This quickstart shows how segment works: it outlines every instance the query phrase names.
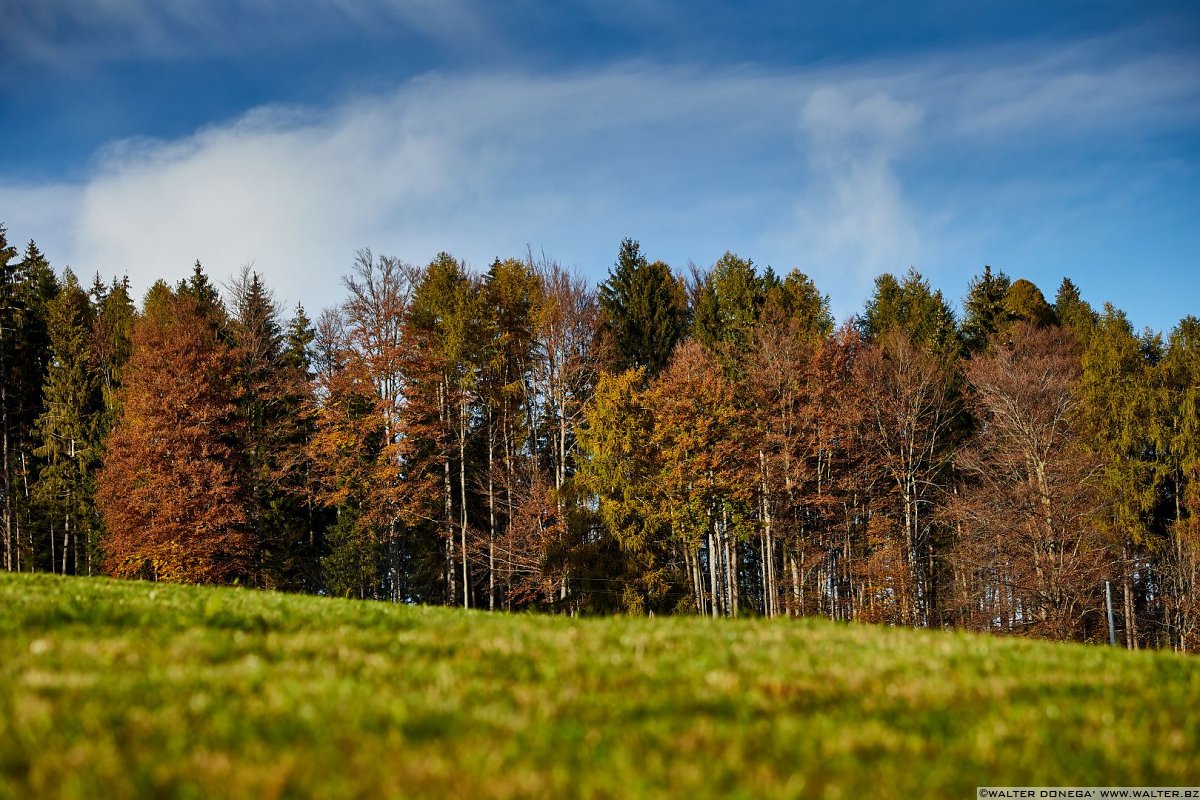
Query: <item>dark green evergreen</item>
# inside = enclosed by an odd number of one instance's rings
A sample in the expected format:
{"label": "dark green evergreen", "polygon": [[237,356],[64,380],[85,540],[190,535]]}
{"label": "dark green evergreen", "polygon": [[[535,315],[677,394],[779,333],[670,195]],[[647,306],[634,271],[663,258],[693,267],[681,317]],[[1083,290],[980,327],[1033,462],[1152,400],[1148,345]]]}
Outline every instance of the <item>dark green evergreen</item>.
{"label": "dark green evergreen", "polygon": [[1086,301],[1082,300],[1078,287],[1068,278],[1064,277],[1057,292],[1054,307],[1055,314],[1060,323],[1078,337],[1081,341],[1085,341],[1097,322],[1098,316],[1092,307]]}
{"label": "dark green evergreen", "polygon": [[969,283],[967,294],[963,301],[962,336],[967,352],[978,353],[985,351],[989,340],[1011,318],[1004,302],[1012,282],[1002,269],[993,273],[991,266],[985,265],[983,273],[972,278]]}
{"label": "dark green evergreen", "polygon": [[877,340],[897,328],[905,333],[914,346],[931,352],[945,363],[951,363],[961,355],[962,345],[953,312],[944,299],[940,290],[932,290],[928,281],[911,267],[902,280],[897,280],[892,274],[884,274],[876,279],[874,293],[867,303],[859,323],[860,330],[868,340]]}
{"label": "dark green evergreen", "polygon": [[616,371],[645,368],[647,378],[653,377],[667,365],[676,343],[683,337],[686,327],[686,304],[681,286],[666,264],[659,261],[647,262],[637,241],[627,238],[622,241],[618,257],[607,281],[599,287],[598,299],[603,315],[603,327],[612,340],[615,352],[613,367]]}
{"label": "dark green evergreen", "polygon": [[[766,296],[764,279],[759,276],[752,261],[727,251],[716,263],[705,278],[694,313],[693,331],[696,339],[714,352],[724,356],[728,366],[738,363],[751,346],[754,327]],[[774,285],[779,283],[772,273],[770,280]]]}
{"label": "dark green evergreen", "polygon": [[286,339],[274,298],[257,273],[245,269],[230,287],[232,316],[230,330],[236,366],[237,425],[237,451],[241,456],[240,476],[249,504],[249,524],[256,537],[257,574],[265,587],[289,590],[315,589],[319,570],[316,564],[317,543],[307,497],[308,460],[307,445],[311,432],[309,379],[305,337],[311,342],[312,331],[296,320]]}
{"label": "dark green evergreen", "polygon": [[99,569],[99,524],[94,508],[95,472],[100,463],[103,408],[100,375],[92,344],[95,311],[73,273],[67,269],[60,294],[49,304],[48,315],[51,360],[44,385],[44,410],[36,422],[36,455],[41,463],[34,495],[38,503],[43,531],[38,566],[66,574],[92,574]]}

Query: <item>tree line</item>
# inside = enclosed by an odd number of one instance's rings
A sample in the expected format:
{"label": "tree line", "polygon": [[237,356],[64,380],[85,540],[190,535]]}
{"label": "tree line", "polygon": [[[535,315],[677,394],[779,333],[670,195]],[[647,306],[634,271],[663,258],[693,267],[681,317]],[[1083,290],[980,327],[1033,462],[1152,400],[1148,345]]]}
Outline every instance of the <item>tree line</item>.
{"label": "tree line", "polygon": [[683,276],[625,239],[606,280],[596,288],[548,258],[498,259],[479,275],[445,252],[423,267],[361,250],[344,280],[345,300],[311,320],[300,306],[287,319],[259,275],[247,267],[218,289],[200,266],[175,286],[159,280],[137,307],[123,278],[82,285],[69,268],[59,277],[32,241],[20,255],[0,226],[0,408],[4,569],[209,583],[475,608],[597,613],[803,616],[1098,641],[1107,639],[1106,595],[1124,646],[1194,650],[1199,644],[1200,320],[1188,316],[1167,336],[1134,329],[1119,308],[1093,309],[1066,278],[1051,304],[1034,284],[987,267],[968,283],[961,319],[917,271],[879,277],[861,314],[837,327],[826,296],[799,270],[782,275],[731,253]]}

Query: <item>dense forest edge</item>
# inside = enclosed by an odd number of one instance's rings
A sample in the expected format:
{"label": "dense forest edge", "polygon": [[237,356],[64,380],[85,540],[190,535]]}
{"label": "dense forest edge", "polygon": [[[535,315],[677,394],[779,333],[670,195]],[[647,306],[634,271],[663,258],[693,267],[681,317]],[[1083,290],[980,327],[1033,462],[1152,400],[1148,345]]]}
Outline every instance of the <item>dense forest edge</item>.
{"label": "dense forest edge", "polygon": [[679,274],[626,239],[606,280],[596,287],[546,257],[498,259],[481,275],[444,252],[424,267],[362,250],[345,278],[346,300],[312,319],[301,306],[285,316],[259,274],[246,267],[218,288],[200,266],[176,286],[157,281],[137,306],[125,279],[96,276],[86,288],[68,268],[58,275],[33,241],[20,254],[0,226],[0,388],[3,569],[252,586],[286,591],[498,610],[537,609],[556,613],[808,617],[1108,642],[1109,603],[1119,645],[1194,651],[1200,644],[1200,520],[1200,320],[1188,316],[1167,335],[1137,330],[1112,304],[1096,310],[1065,277],[1051,304],[1034,284],[987,267],[967,285],[961,319],[918,272],[880,276],[861,314],[837,327],[826,296],[799,270],[781,275],[729,252],[710,267]]}

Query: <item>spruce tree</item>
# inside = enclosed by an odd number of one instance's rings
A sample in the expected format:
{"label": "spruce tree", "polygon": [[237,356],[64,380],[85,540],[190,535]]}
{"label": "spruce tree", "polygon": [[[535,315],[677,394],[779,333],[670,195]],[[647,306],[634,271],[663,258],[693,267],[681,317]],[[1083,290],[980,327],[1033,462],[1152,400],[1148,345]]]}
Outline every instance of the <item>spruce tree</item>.
{"label": "spruce tree", "polygon": [[989,339],[1002,327],[1009,317],[1004,303],[1012,282],[1002,269],[994,273],[989,265],[985,265],[983,273],[972,278],[968,285],[967,294],[963,301],[962,339],[969,353],[981,353],[986,349]]}
{"label": "spruce tree", "polygon": [[611,339],[614,350],[614,370],[643,368],[647,379],[665,368],[676,343],[684,335],[686,324],[686,308],[681,287],[666,264],[659,262],[647,262],[637,241],[627,238],[622,241],[618,257],[607,281],[600,286],[598,298],[603,315],[603,328]]}
{"label": "spruce tree", "polygon": [[1057,292],[1054,307],[1055,315],[1062,325],[1076,335],[1081,341],[1085,341],[1097,322],[1097,314],[1087,302],[1082,300],[1077,286],[1069,278],[1064,277]]}
{"label": "spruce tree", "polygon": [[237,406],[235,437],[241,481],[248,503],[249,526],[256,540],[257,575],[268,588],[295,589],[311,586],[315,571],[310,562],[314,555],[304,488],[307,465],[306,445],[308,436],[309,388],[305,353],[288,350],[274,297],[256,272],[245,269],[230,286],[232,317],[230,325]]}
{"label": "spruce tree", "polygon": [[38,568],[41,521],[35,519],[29,500],[39,467],[34,438],[35,423],[42,411],[42,389],[50,359],[49,329],[47,319],[49,305],[58,292],[58,283],[50,264],[33,241],[29,243],[21,260],[13,264],[15,250],[7,245],[4,232],[0,227],[0,328],[2,337],[0,363],[0,429],[2,456],[3,515],[5,564],[8,569],[32,570]]}
{"label": "spruce tree", "polygon": [[876,279],[874,293],[867,303],[858,325],[865,338],[875,341],[896,330],[902,331],[914,346],[932,353],[947,365],[953,362],[960,356],[962,345],[952,310],[945,301],[940,290],[932,290],[928,281],[911,267],[902,280],[897,280],[892,274],[885,274]]}
{"label": "spruce tree", "polygon": [[714,265],[705,282],[695,313],[694,328],[696,338],[709,349],[724,355],[728,366],[738,363],[750,347],[754,327],[764,299],[764,284],[751,261],[727,251]]}
{"label": "spruce tree", "polygon": [[50,303],[48,311],[51,361],[44,387],[44,410],[37,420],[36,435],[38,446],[35,452],[42,463],[34,493],[46,517],[50,571],[91,574],[99,566],[97,556],[97,526],[93,506],[95,470],[99,463],[99,441],[97,436],[103,411],[100,379],[92,348],[93,309],[73,273],[67,269],[60,294]]}
{"label": "spruce tree", "polygon": [[19,270],[15,261],[17,250],[8,244],[4,226],[0,224],[0,438],[0,487],[3,517],[0,521],[2,525],[4,569],[11,570],[19,569],[18,550],[19,524],[17,508],[18,496],[14,479],[15,468],[19,370],[22,316],[18,292]]}

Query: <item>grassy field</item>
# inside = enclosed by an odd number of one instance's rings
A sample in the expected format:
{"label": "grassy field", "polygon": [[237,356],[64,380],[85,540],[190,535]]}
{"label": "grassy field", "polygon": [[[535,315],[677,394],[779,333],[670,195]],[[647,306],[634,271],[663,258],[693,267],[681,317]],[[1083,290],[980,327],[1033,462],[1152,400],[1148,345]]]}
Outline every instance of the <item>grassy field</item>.
{"label": "grassy field", "polygon": [[0,797],[375,797],[627,797],[973,797],[977,785],[1175,785],[1200,783],[1200,660],[1179,656],[821,622],[595,619],[495,615],[232,590],[0,574]]}

